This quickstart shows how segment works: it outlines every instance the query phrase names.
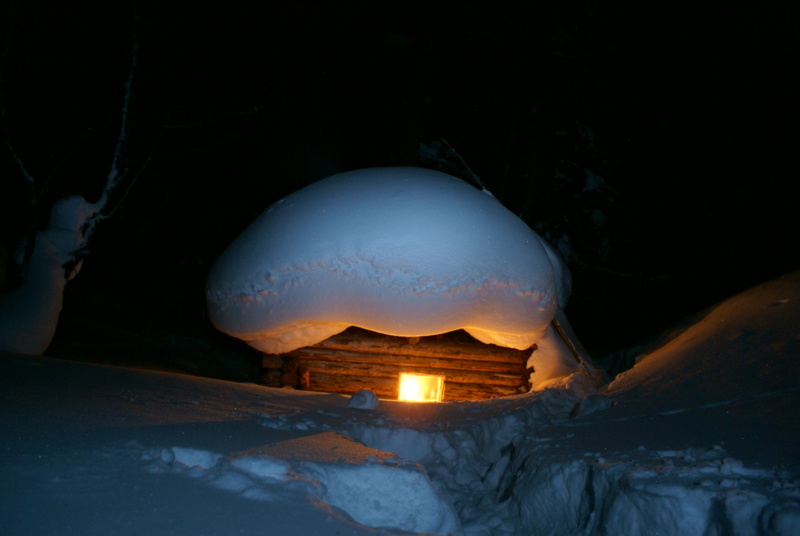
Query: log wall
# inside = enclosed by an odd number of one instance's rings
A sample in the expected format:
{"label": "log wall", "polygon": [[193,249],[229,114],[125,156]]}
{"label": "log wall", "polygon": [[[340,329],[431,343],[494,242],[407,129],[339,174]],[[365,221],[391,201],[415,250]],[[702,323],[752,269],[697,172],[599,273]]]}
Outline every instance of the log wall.
{"label": "log wall", "polygon": [[443,375],[445,379],[444,400],[474,400],[525,393],[530,390],[529,376],[532,371],[526,367],[532,349],[521,351],[481,343],[462,331],[430,337],[412,338],[392,337],[351,327],[344,332],[315,345],[278,356],[264,355],[264,384],[349,395],[361,389],[370,389],[380,398],[397,399],[399,372]]}

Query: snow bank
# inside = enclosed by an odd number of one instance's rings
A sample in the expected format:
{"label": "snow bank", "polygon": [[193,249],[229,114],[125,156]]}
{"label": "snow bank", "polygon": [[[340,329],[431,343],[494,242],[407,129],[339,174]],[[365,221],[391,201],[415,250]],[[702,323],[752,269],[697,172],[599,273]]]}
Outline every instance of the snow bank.
{"label": "snow bank", "polygon": [[573,377],[555,388],[519,396],[475,402],[419,404],[383,400],[374,408],[337,395],[282,390],[177,375],[73,363],[37,357],[3,356],[4,374],[0,375],[0,423],[8,444],[0,463],[0,474],[14,492],[0,499],[0,512],[7,534],[92,533],[99,526],[139,534],[243,534],[268,528],[279,534],[390,534],[451,532],[468,536],[656,534],[672,535],[794,536],[800,532],[800,420],[800,369],[797,327],[800,323],[800,272],[766,283],[718,305],[650,352],[605,391],[589,395]]}
{"label": "snow bank", "polygon": [[439,495],[423,468],[413,461],[401,460],[386,453],[364,447],[346,436],[329,431],[299,439],[293,439],[226,457],[218,453],[179,447],[155,449],[144,454],[145,459],[153,461],[148,471],[180,473],[253,500],[274,501],[279,497],[289,495],[333,511],[337,509],[356,522],[365,526],[428,534],[451,534],[459,531],[459,522],[451,504]]}
{"label": "snow bank", "polygon": [[717,447],[661,452],[639,448],[611,461],[587,452],[587,459],[553,462],[537,461],[535,451],[542,455],[541,449],[534,449],[511,466],[518,476],[509,490],[509,506],[512,517],[518,517],[519,524],[512,533],[530,535],[567,534],[655,534],[681,536],[700,536],[712,534],[756,535],[761,534],[792,535],[800,530],[800,496],[794,474],[785,471],[748,468],[741,461],[726,457],[724,449]]}
{"label": "snow bank", "polygon": [[[393,401],[382,401],[383,411],[332,415],[326,412],[300,420],[266,417],[262,424],[276,429],[338,429],[374,448],[419,461],[444,495],[453,499],[465,535],[584,535],[657,533],[667,536],[722,534],[745,535],[767,534],[787,536],[797,534],[800,527],[800,482],[796,471],[781,467],[758,467],[736,458],[722,446],[649,449],[636,443],[652,441],[654,426],[691,443],[696,436],[682,421],[671,421],[669,411],[653,425],[633,418],[633,428],[620,427],[610,400],[598,395],[582,400],[561,388],[510,399],[495,399],[490,402],[429,405],[424,408]],[[720,429],[725,426],[713,414],[710,421],[700,421],[697,426]],[[618,439],[622,449],[607,451],[608,437]],[[777,423],[781,434],[787,429]],[[731,413],[726,406],[719,413]],[[791,433],[786,440],[793,446]]]}
{"label": "snow bank", "polygon": [[723,302],[661,346],[640,358],[638,365],[611,384],[605,393],[588,395],[579,385],[574,394],[560,388],[513,399],[496,399],[489,403],[436,405],[433,409],[393,410],[392,402],[382,403],[386,411],[404,416],[390,422],[349,421],[346,431],[366,444],[419,460],[454,500],[466,534],[582,535],[659,533],[664,535],[749,534],[800,535],[800,481],[798,477],[800,433],[796,413],[800,398],[800,370],[797,341],[800,318],[800,271],[766,283]]}
{"label": "snow bank", "polygon": [[800,271],[761,285],[722,302],[641,358],[636,366],[613,381],[603,393],[584,399],[575,411],[578,417],[541,430],[537,435],[517,442],[498,492],[508,500],[511,515],[521,521],[509,534],[629,534],[696,535],[719,534],[752,535],[800,535],[800,460],[797,409],[800,399],[800,367],[797,327],[800,323]]}
{"label": "snow bank", "polygon": [[791,358],[800,354],[800,342],[798,330],[800,323],[800,272],[793,272],[732,297],[708,309],[701,318],[674,333],[658,347],[637,358],[637,364],[630,370],[618,376],[607,388],[608,392],[625,400],[646,397],[646,404],[655,407],[673,403],[677,400],[693,400],[697,405],[800,388],[800,361]]}
{"label": "snow bank", "polygon": [[345,511],[357,522],[372,527],[385,527],[419,533],[450,534],[458,532],[459,526],[458,519],[451,505],[438,494],[423,467],[407,463],[394,467],[372,462],[351,467],[343,464],[317,464],[305,467],[309,474],[325,484],[326,490],[321,496],[324,501]]}
{"label": "snow bank", "polygon": [[212,268],[206,287],[211,322],[219,329],[267,353],[281,353],[322,341],[352,325],[395,336],[427,336],[462,328],[481,341],[525,350],[543,337],[558,308],[564,306],[570,291],[570,276],[551,248],[532,230],[494,198],[453,177],[435,171],[412,168],[383,168],[347,172],[319,181],[273,204],[230,245]]}

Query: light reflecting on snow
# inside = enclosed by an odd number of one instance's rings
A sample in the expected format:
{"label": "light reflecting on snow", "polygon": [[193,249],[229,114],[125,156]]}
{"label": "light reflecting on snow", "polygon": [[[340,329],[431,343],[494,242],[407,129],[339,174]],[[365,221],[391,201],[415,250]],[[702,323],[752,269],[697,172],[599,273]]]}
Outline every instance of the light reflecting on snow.
{"label": "light reflecting on snow", "polygon": [[34,535],[109,532],[191,535],[202,533],[355,534],[449,533],[471,535],[734,534],[796,535],[800,530],[800,504],[798,408],[800,404],[797,328],[800,323],[800,273],[794,273],[729,299],[658,340],[631,369],[602,391],[589,393],[578,375],[554,388],[515,397],[476,402],[417,404],[383,400],[375,407],[348,407],[348,397],[277,389],[171,374],[4,354],[0,390],[0,415],[5,443],[0,474],[10,490],[0,501],[5,533]]}

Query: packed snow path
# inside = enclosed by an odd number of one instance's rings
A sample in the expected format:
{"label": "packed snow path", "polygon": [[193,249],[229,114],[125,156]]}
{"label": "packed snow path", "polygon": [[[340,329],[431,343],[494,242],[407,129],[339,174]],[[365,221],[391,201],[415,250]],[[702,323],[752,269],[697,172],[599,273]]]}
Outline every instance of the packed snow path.
{"label": "packed snow path", "polygon": [[800,273],[794,273],[731,298],[668,334],[603,392],[586,395],[578,376],[561,387],[513,398],[467,403],[419,404],[381,401],[376,409],[347,408],[347,397],[289,391],[187,376],[3,354],[0,423],[4,445],[0,472],[7,491],[0,502],[4,534],[365,534],[442,533],[518,535],[716,534],[793,536],[800,533],[800,492],[798,488],[800,380]]}

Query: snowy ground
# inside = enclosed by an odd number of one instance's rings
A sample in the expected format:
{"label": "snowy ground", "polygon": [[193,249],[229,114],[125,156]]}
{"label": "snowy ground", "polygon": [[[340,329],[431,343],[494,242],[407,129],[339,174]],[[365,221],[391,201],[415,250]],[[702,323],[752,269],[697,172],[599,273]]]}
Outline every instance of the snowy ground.
{"label": "snowy ground", "polygon": [[382,400],[376,410],[347,408],[347,397],[289,391],[170,373],[9,354],[2,355],[0,478],[5,485],[0,505],[3,535],[143,534],[154,535],[300,534],[392,534],[419,533],[591,535],[721,535],[800,534],[800,271],[734,297],[665,334],[635,365],[601,392],[585,397],[580,382],[519,397],[478,402],[423,405]]}

